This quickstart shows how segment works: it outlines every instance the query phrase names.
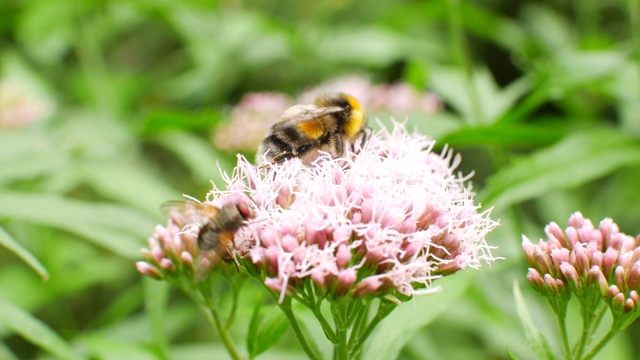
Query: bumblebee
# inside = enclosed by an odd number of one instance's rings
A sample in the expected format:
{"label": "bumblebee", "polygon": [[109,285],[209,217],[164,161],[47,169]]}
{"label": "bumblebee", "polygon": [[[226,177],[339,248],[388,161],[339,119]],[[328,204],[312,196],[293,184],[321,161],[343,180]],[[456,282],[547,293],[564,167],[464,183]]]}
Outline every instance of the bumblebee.
{"label": "bumblebee", "polygon": [[316,159],[319,151],[327,152],[333,157],[339,157],[343,155],[347,144],[351,144],[360,137],[365,142],[368,134],[366,130],[367,120],[361,105],[354,97],[343,93],[331,93],[317,97],[312,104],[300,105],[295,105],[284,111],[279,122],[273,125],[269,132],[260,145],[257,155],[257,163],[280,163],[295,157],[300,158],[303,163],[308,165]]}
{"label": "bumblebee", "polygon": [[197,239],[198,247],[202,250],[214,250],[222,259],[229,260],[228,246],[233,241],[236,231],[246,224],[249,219],[253,217],[253,213],[247,203],[230,204],[221,207],[217,207],[208,203],[201,203],[193,201],[167,201],[161,205],[160,210],[164,213],[173,218],[182,225],[194,224],[199,227]]}

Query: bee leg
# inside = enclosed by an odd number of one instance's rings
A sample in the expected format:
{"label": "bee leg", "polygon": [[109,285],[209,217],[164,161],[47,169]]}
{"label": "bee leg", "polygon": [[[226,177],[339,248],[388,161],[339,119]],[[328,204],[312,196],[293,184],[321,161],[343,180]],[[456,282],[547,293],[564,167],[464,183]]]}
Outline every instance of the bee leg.
{"label": "bee leg", "polygon": [[366,144],[371,136],[373,132],[374,131],[370,128],[367,127],[362,130],[362,132],[360,144],[360,149],[363,149]]}
{"label": "bee leg", "polygon": [[337,135],[332,137],[333,147],[335,150],[335,156],[342,156],[344,153],[344,145],[342,136]]}
{"label": "bee leg", "polygon": [[290,159],[295,156],[294,155],[294,154],[287,152],[283,152],[273,157],[272,162],[273,163],[280,163]]}

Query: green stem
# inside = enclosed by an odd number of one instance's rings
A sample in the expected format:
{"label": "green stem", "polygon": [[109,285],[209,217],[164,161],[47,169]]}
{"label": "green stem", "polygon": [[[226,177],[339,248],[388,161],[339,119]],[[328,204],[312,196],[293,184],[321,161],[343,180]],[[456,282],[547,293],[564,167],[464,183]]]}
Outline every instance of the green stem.
{"label": "green stem", "polygon": [[341,360],[350,359],[351,352],[348,346],[348,327],[346,326],[345,315],[343,310],[341,304],[337,303],[332,303],[331,308],[333,316],[335,323],[336,331],[336,335],[337,341],[334,341],[334,360]]}
{"label": "green stem", "polygon": [[589,341],[590,341],[600,324],[602,319],[608,308],[607,304],[602,304],[599,309],[595,318],[595,320],[592,324],[589,334]]}
{"label": "green stem", "polygon": [[200,309],[205,315],[208,321],[212,327],[218,331],[220,335],[224,345],[233,360],[240,360],[241,358],[236,349],[228,333],[226,328],[223,327],[220,319],[220,315],[215,307],[208,306],[201,302],[198,302]]}
{"label": "green stem", "polygon": [[379,305],[378,310],[375,316],[367,326],[362,334],[354,343],[352,349],[352,353],[357,354],[364,343],[368,337],[379,323],[381,321],[394,309],[397,305],[387,304],[381,301]]}
{"label": "green stem", "polygon": [[319,356],[314,353],[305,337],[303,332],[292,310],[291,303],[291,298],[285,297],[283,303],[278,305],[288,319],[291,325],[295,335],[309,359],[318,360]]}
{"label": "green stem", "polygon": [[451,41],[455,51],[455,55],[463,71],[463,79],[465,83],[465,89],[467,93],[467,97],[471,106],[471,114],[472,118],[470,119],[472,124],[479,124],[483,122],[483,118],[480,100],[473,79],[473,69],[467,49],[462,17],[460,9],[460,4],[462,0],[448,0],[449,27],[451,34]]}
{"label": "green stem", "polygon": [[584,360],[589,360],[593,358],[611,339],[613,336],[617,334],[620,329],[617,327],[615,323],[614,323],[609,331],[600,341],[583,359]]}
{"label": "green stem", "polygon": [[569,343],[567,330],[566,325],[565,319],[563,316],[562,318],[558,317],[558,320],[562,335],[563,344],[565,351],[565,358],[570,360],[571,356],[571,351]]}
{"label": "green stem", "polygon": [[[637,65],[637,75],[640,79],[640,0],[628,0],[628,5],[631,31],[632,39],[634,46],[634,53],[633,57]],[[640,81],[637,88],[637,95],[640,96]]]}
{"label": "green stem", "polygon": [[581,336],[579,340],[579,342],[575,350],[575,354],[574,359],[576,360],[580,360],[585,349],[586,342],[589,337],[590,329],[590,321],[587,317],[583,317],[583,327]]}
{"label": "green stem", "polygon": [[238,285],[230,281],[232,289],[232,305],[229,316],[225,324],[225,329],[229,329],[233,323],[236,314],[239,296],[240,289],[236,286]]}
{"label": "green stem", "polygon": [[320,322],[326,337],[334,344],[337,340],[337,336],[333,329],[322,313],[321,306],[321,301],[316,302],[318,303],[314,303],[311,309],[316,317]]}

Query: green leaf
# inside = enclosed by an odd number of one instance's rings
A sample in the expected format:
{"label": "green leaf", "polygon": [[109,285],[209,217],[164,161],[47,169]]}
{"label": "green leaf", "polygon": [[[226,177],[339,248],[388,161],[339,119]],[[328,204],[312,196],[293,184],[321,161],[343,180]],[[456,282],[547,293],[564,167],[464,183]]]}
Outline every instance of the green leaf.
{"label": "green leaf", "polygon": [[12,352],[5,343],[0,343],[0,359],[7,360],[19,360],[17,356],[14,354]]}
{"label": "green leaf", "polygon": [[490,126],[476,127],[466,126],[454,132],[448,134],[438,141],[455,147],[460,146],[499,146],[509,148],[518,148],[537,147],[551,144],[559,140],[563,135],[565,130],[554,127],[549,127],[521,124],[506,124],[498,123]]}
{"label": "green leaf", "polygon": [[47,325],[41,321],[17,306],[8,302],[0,300],[0,322],[6,326],[14,332],[33,344],[36,345],[55,356],[62,359],[81,359],[81,357],[74,353],[69,344]]}
{"label": "green leaf", "polygon": [[260,317],[262,305],[262,297],[260,293],[255,304],[253,311],[248,328],[247,339],[247,349],[251,358],[258,354],[254,353],[256,345],[260,325]]}
{"label": "green leaf", "polygon": [[258,335],[256,341],[254,352],[254,356],[264,352],[276,344],[289,327],[289,322],[283,313],[275,306],[270,306],[262,309],[267,313],[263,317]]}
{"label": "green leaf", "polygon": [[134,206],[158,217],[161,215],[158,209],[160,204],[168,199],[179,197],[179,192],[173,189],[165,183],[161,181],[161,174],[155,174],[142,167],[120,162],[104,162],[83,164],[81,168],[82,175],[87,182],[99,193],[106,197]]}
{"label": "green leaf", "polygon": [[507,355],[508,356],[510,360],[519,360],[519,358],[510,352],[508,348],[506,349]]}
{"label": "green leaf", "polygon": [[168,341],[165,329],[166,323],[167,301],[170,289],[169,283],[159,281],[145,277],[143,277],[143,282],[145,294],[145,309],[148,315],[149,323],[154,341],[161,354],[166,354],[168,347]]}
{"label": "green leaf", "polygon": [[[520,97],[530,90],[531,86],[528,79],[523,77],[502,88],[497,85],[491,73],[485,68],[479,68],[474,71],[471,81],[477,93],[483,125],[495,122],[500,116],[511,108]],[[473,119],[475,115],[472,102],[467,95],[465,76],[460,68],[434,67],[431,74],[433,90],[449,104],[465,119]]]}
{"label": "green leaf", "polygon": [[139,248],[144,239],[148,237],[156,223],[136,210],[116,205],[92,203],[69,199],[50,194],[10,193],[0,193],[0,217],[22,220],[65,230],[78,234],[124,257],[134,259],[139,257]]}
{"label": "green leaf", "polygon": [[142,135],[149,135],[160,134],[168,131],[172,132],[176,130],[204,130],[209,129],[220,120],[221,114],[219,111],[207,110],[196,113],[194,112],[178,109],[172,109],[166,108],[164,109],[155,109],[145,116],[139,131]]}
{"label": "green leaf", "polygon": [[36,271],[43,281],[48,280],[49,275],[47,271],[34,255],[33,255],[19,243],[8,233],[0,226],[0,245],[4,246],[9,250],[16,254],[20,258],[35,271]]}
{"label": "green leaf", "polygon": [[250,357],[252,358],[264,352],[276,344],[289,327],[289,323],[286,317],[276,305],[267,305],[262,303],[262,296],[259,296],[255,305],[248,329],[247,340],[247,347]]}
{"label": "green leaf", "polygon": [[489,203],[497,208],[503,208],[519,202],[534,198],[551,190],[571,188],[578,186],[614,171],[622,167],[640,164],[640,143],[620,132],[607,129],[585,131],[571,135],[558,144],[518,160],[500,170],[489,179],[487,186],[479,196],[485,203]]}
{"label": "green leaf", "polygon": [[52,173],[59,171],[67,165],[67,160],[64,154],[57,150],[51,135],[33,128],[26,128],[24,129],[4,129],[0,134],[0,153],[4,154],[0,158],[0,167],[2,170],[0,173],[0,181],[5,183],[21,179],[27,179]]}
{"label": "green leaf", "polygon": [[554,360],[555,358],[547,341],[542,333],[537,328],[534,324],[528,311],[517,281],[514,280],[513,289],[518,314],[525,331],[525,335],[531,347],[540,359]]}
{"label": "green leaf", "polygon": [[227,160],[225,156],[217,152],[211,144],[200,138],[188,133],[180,132],[162,133],[154,139],[171,151],[175,153],[190,170],[196,181],[206,183],[212,181],[219,186],[225,183],[218,170],[218,163],[222,169],[231,169],[236,164]]}
{"label": "green leaf", "polygon": [[461,273],[452,276],[437,280],[437,285],[442,286],[442,292],[418,296],[396,309],[379,324],[365,345],[365,352],[364,359],[396,359],[403,348],[413,337],[418,331],[431,322],[438,316],[447,310],[453,301],[464,294],[473,277],[470,273]]}

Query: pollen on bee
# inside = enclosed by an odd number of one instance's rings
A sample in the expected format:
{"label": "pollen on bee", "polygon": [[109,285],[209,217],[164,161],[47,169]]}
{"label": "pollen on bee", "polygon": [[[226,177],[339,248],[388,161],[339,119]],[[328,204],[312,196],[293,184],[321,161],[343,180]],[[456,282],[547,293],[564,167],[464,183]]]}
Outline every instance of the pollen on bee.
{"label": "pollen on bee", "polygon": [[296,125],[300,131],[301,131],[308,137],[313,140],[316,140],[322,136],[326,131],[324,128],[323,123],[318,121],[306,121],[300,123]]}

